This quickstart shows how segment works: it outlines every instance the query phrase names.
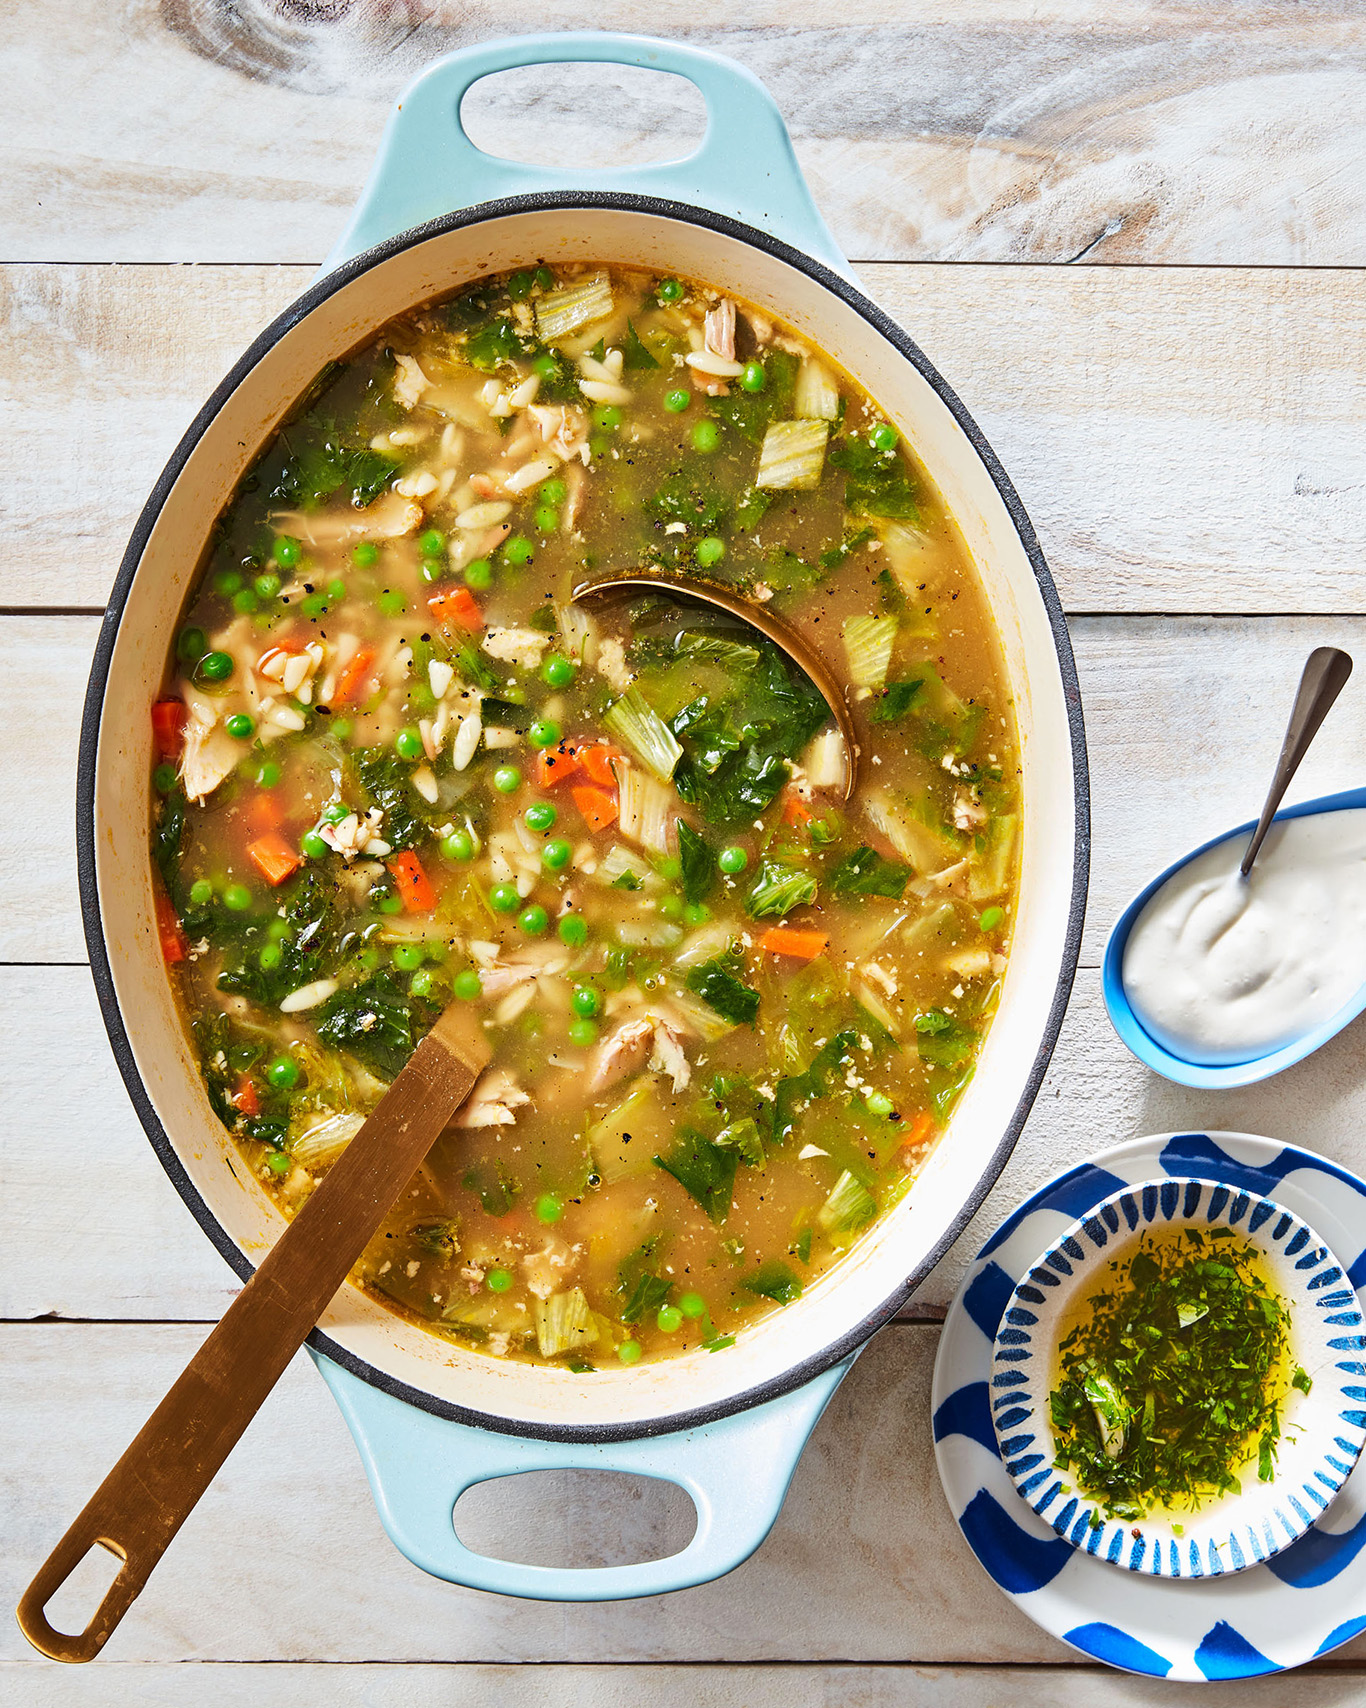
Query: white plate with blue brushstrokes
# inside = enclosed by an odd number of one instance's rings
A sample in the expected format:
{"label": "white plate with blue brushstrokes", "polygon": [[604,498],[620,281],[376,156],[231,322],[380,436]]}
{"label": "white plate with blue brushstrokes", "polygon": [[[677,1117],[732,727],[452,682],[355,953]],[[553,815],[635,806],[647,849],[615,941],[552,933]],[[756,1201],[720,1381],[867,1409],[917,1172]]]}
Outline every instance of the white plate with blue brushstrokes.
{"label": "white plate with blue brushstrokes", "polygon": [[[1366,1631],[1366,1472],[1354,1470],[1331,1506],[1301,1538],[1265,1562],[1238,1573],[1177,1580],[1117,1568],[1078,1549],[1022,1503],[1000,1454],[990,1404],[993,1344],[1015,1287],[1038,1257],[1070,1226],[1115,1193],[1153,1179],[1203,1178],[1273,1199],[1304,1219],[1338,1257],[1358,1298],[1366,1284],[1366,1182],[1306,1151],[1259,1136],[1216,1132],[1139,1138],[1080,1164],[1044,1186],[1013,1213],[981,1250],[946,1318],[935,1370],[933,1408],[936,1454],[946,1497],[965,1538],[994,1582],[1036,1623],[1089,1657],[1130,1672],[1193,1682],[1265,1675],[1304,1664]],[[1348,1328],[1336,1349],[1347,1395],[1362,1406],[1352,1421],[1366,1428],[1366,1340]]]}
{"label": "white plate with blue brushstrokes", "polygon": [[[1164,1177],[1114,1191],[1052,1239],[1018,1281],[998,1327],[992,1357],[991,1408],[999,1452],[1021,1499],[1071,1545],[1122,1570],[1175,1579],[1196,1579],[1249,1569],[1292,1546],[1326,1511],[1356,1464],[1366,1440],[1358,1375],[1342,1369],[1344,1337],[1363,1335],[1363,1317],[1341,1264],[1309,1223],[1278,1201],[1237,1184],[1186,1177]],[[1199,1239],[1199,1255],[1217,1258],[1228,1239],[1255,1253],[1268,1283],[1285,1308],[1284,1392],[1278,1400],[1279,1442],[1261,1477],[1257,1439],[1249,1443],[1249,1462],[1231,1466],[1238,1486],[1221,1496],[1207,1496],[1194,1510],[1154,1511],[1141,1518],[1110,1517],[1056,1465],[1050,1401],[1064,1326],[1096,1291],[1111,1286],[1152,1239],[1177,1232]],[[1118,1421],[1119,1446],[1136,1419]],[[1303,1387],[1289,1385],[1297,1366]]]}

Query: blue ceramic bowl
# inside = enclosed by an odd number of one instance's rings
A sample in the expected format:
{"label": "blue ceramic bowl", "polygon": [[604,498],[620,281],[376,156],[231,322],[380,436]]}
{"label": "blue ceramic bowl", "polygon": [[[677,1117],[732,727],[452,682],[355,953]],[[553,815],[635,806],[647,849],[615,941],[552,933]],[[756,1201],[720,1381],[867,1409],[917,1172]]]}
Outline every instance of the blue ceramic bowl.
{"label": "blue ceramic bowl", "polygon": [[[1193,1063],[1171,1052],[1144,1029],[1130,1003],[1122,978],[1124,952],[1134,923],[1153,894],[1187,863],[1225,842],[1250,836],[1255,819],[1208,841],[1161,872],[1127,906],[1112,929],[1105,950],[1102,969],[1103,997],[1111,1020],[1121,1040],[1138,1059],[1168,1079],[1195,1088],[1230,1089],[1266,1079],[1313,1053],[1366,1009],[1366,983],[1346,1005],[1302,1037],[1275,1050],[1238,1063],[1214,1065]],[[1366,807],[1366,789],[1356,789],[1301,802],[1276,814],[1276,822],[1319,813]]]}

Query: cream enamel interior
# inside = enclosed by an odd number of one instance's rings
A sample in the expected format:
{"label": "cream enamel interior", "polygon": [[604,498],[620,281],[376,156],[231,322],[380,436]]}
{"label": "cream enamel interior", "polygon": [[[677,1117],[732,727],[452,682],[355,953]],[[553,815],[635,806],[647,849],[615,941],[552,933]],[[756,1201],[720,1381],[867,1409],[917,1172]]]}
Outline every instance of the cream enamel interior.
{"label": "cream enamel interior", "polygon": [[770,1316],[721,1356],[701,1353],[585,1376],[472,1354],[407,1323],[348,1286],[337,1297],[320,1327],[351,1354],[423,1394],[513,1423],[558,1427],[630,1426],[729,1401],[778,1378],[851,1332],[922,1268],[988,1170],[1025,1088],[1045,1031],[1065,957],[1075,858],[1076,810],[1069,724],[1054,638],[1031,565],[1004,502],[971,442],[931,385],[867,320],[805,273],[735,237],[655,214],[617,209],[552,209],[502,216],[430,237],[373,266],[322,301],[271,346],[210,422],[168,494],[139,561],[115,642],[99,727],[94,812],[97,884],[114,985],[135,1061],[153,1106],[196,1190],[233,1241],[254,1260],[285,1224],[263,1189],[250,1176],[210,1110],[162,964],[155,930],[146,838],[150,760],[149,705],[156,695],[179,612],[196,571],[209,529],[247,466],[325,362],[363,343],[390,317],[473,278],[536,260],[611,262],[691,275],[769,308],[829,352],[866,386],[916,447],[962,531],[1000,629],[1022,742],[1024,830],[1019,920],[1002,999],[975,1077],[947,1133],[911,1194],[799,1302]]}

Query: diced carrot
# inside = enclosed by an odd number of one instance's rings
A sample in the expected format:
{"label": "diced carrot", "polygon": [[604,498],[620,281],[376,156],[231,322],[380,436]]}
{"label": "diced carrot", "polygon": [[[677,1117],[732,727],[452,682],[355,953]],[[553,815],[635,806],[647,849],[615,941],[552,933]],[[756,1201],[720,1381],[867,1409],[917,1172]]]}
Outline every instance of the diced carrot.
{"label": "diced carrot", "polygon": [[599,788],[585,785],[572,789],[571,794],[574,803],[590,830],[598,831],[606,828],[617,820],[619,811],[618,801],[615,794]]}
{"label": "diced carrot", "polygon": [[558,743],[555,747],[538,751],[535,757],[535,780],[538,787],[547,788],[566,779],[580,769],[580,760],[575,750],[563,743]]}
{"label": "diced carrot", "polygon": [[158,933],[164,960],[169,964],[180,963],[186,959],[188,952],[188,942],[182,929],[174,907],[168,896],[158,888],[155,895],[155,907]]}
{"label": "diced carrot", "polygon": [[829,940],[827,934],[790,928],[774,927],[764,932],[757,941],[760,949],[768,953],[804,960],[811,960],[826,952]]}
{"label": "diced carrot", "polygon": [[472,632],[480,630],[485,626],[480,607],[467,586],[461,586],[433,595],[428,600],[429,608],[436,622],[444,626],[454,623]]}
{"label": "diced carrot", "polygon": [[303,856],[282,837],[277,830],[271,829],[248,845],[247,853],[262,875],[273,886],[278,886],[293,874],[303,862]]}
{"label": "diced carrot", "polygon": [[282,810],[274,790],[262,789],[251,796],[245,806],[244,813],[249,828],[260,834],[275,830],[281,824]]}
{"label": "diced carrot", "polygon": [[436,896],[418,856],[410,850],[402,852],[387,864],[407,912],[414,913],[429,912],[436,906]]}
{"label": "diced carrot", "polygon": [[255,1084],[249,1074],[244,1073],[239,1080],[237,1088],[230,1101],[244,1115],[251,1117],[260,1114],[260,1101]]}
{"label": "diced carrot", "polygon": [[376,654],[374,648],[361,646],[340,673],[332,699],[333,708],[347,705],[360,696],[360,692],[371,673],[375,662]]}
{"label": "diced carrot", "polygon": [[902,1152],[915,1152],[927,1142],[935,1131],[935,1122],[929,1111],[922,1110],[913,1118],[902,1144]]}
{"label": "diced carrot", "polygon": [[612,760],[621,756],[616,748],[600,743],[582,743],[574,750],[578,761],[592,781],[603,788],[616,789],[616,777],[612,767]]}
{"label": "diced carrot", "polygon": [[184,702],[177,698],[167,698],[153,703],[152,716],[154,743],[157,755],[162,760],[178,759],[183,749],[186,708]]}
{"label": "diced carrot", "polygon": [[784,799],[782,814],[783,822],[799,830],[810,823],[814,815],[796,789],[788,789]]}

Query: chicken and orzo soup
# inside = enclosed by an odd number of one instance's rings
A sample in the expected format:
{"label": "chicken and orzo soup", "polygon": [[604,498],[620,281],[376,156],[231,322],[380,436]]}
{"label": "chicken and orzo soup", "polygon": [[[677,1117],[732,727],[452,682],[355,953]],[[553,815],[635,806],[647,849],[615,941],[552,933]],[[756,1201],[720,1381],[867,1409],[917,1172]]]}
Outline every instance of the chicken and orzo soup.
{"label": "chicken and orzo soup", "polygon": [[[495,1058],[357,1266],[357,1284],[431,1330],[492,1355],[604,1369],[701,1347],[720,1353],[761,1316],[792,1303],[910,1188],[971,1075],[995,1007],[1013,923],[1020,811],[1016,734],[996,635],[963,544],[926,475],[873,400],[829,359],[763,312],[693,282],[624,270],[533,268],[481,282],[401,319],[319,380],[221,515],[155,711],[153,850],[161,935],[215,1112],[286,1215],[306,1199],[446,1003],[474,1004],[488,1028]],[[570,597],[581,580],[654,567],[736,589],[794,623],[845,681],[860,739],[859,787],[845,802],[843,740],[813,684],[751,626],[658,592],[589,606]]]}

